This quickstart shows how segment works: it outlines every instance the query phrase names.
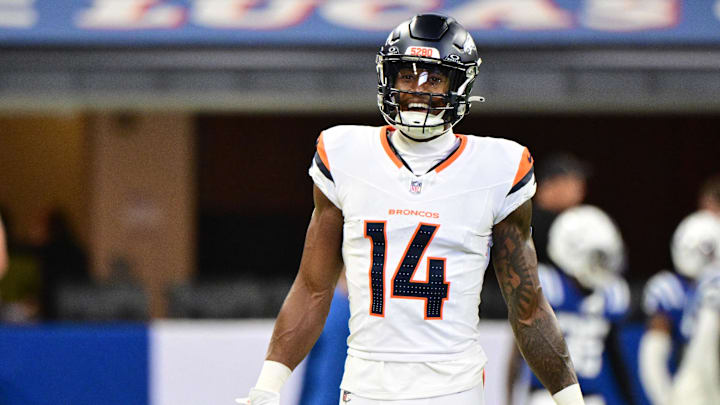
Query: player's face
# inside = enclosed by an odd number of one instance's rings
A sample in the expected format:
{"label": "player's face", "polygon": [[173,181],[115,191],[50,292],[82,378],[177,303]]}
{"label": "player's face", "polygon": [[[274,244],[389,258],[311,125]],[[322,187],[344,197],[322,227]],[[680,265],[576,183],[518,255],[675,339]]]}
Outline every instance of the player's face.
{"label": "player's face", "polygon": [[[433,108],[444,107],[447,103],[444,96],[448,91],[450,87],[450,82],[448,76],[442,71],[438,69],[426,68],[422,68],[418,66],[410,66],[399,69],[394,87],[399,90],[437,94],[439,96],[433,96],[403,93],[398,93],[398,100],[401,111],[410,111],[427,112],[429,108]],[[435,110],[430,112],[437,115],[440,110]]]}
{"label": "player's face", "polygon": [[700,197],[699,204],[699,208],[702,210],[706,210],[711,212],[716,215],[720,216],[720,201],[712,196],[708,195],[704,195]]}

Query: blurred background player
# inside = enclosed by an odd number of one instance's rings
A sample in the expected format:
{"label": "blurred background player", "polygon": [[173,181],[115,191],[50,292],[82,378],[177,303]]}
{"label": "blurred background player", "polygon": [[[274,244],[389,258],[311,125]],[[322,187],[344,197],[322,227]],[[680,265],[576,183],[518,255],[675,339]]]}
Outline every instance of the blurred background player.
{"label": "blurred background player", "polygon": [[91,279],[88,269],[86,252],[80,243],[65,212],[59,208],[54,208],[40,214],[33,233],[33,247],[39,259],[39,268],[42,281],[39,304],[40,316],[45,320],[58,320],[57,306],[59,293],[64,286],[90,283]]}
{"label": "blurred background player", "polygon": [[699,209],[708,211],[720,216],[720,173],[707,179],[701,187],[698,200]]}
{"label": "blurred background player", "polygon": [[680,366],[673,383],[672,395],[668,403],[672,404],[685,403],[696,405],[715,405],[720,404],[720,263],[716,260],[708,269],[704,271],[702,279],[699,283],[697,293],[691,304],[696,315],[694,327]]}
{"label": "blurred background player", "polygon": [[639,352],[639,374],[644,389],[653,405],[670,405],[672,376],[675,372],[682,356],[682,349],[692,334],[696,308],[693,304],[697,291],[697,281],[712,264],[717,261],[720,250],[720,224],[716,215],[708,211],[698,211],[688,216],[679,224],[672,237],[671,252],[675,272],[662,271],[650,278],[644,290],[644,309],[648,318],[646,331],[641,340]]}
{"label": "blurred background player", "polygon": [[15,236],[17,233],[14,227],[14,220],[9,211],[2,209],[3,219],[3,231],[6,260],[6,267],[0,280],[0,322],[19,323],[39,320],[39,293],[42,286],[42,280],[39,269],[39,261],[36,255],[36,251],[32,246],[18,241]]}
{"label": "blurred background player", "polygon": [[555,153],[540,162],[537,169],[538,183],[537,192],[533,200],[534,206],[532,223],[533,227],[533,235],[539,263],[553,263],[547,253],[548,234],[551,226],[556,217],[565,210],[578,205],[584,201],[586,194],[588,170],[587,166],[573,155],[569,153]]}
{"label": "blurred background player", "polygon": [[8,257],[7,243],[6,238],[2,217],[0,215],[0,280],[3,277],[7,269],[9,260]]}
{"label": "blurred background player", "polygon": [[[566,340],[575,369],[587,404],[610,405],[622,403],[614,374],[606,350],[608,337],[612,326],[626,315],[629,305],[629,288],[620,273],[624,266],[625,250],[623,240],[617,227],[606,213],[594,206],[583,205],[565,210],[552,224],[549,235],[548,253],[556,265],[539,264],[539,275],[543,292],[554,309]],[[522,389],[523,377],[527,377],[527,368],[524,372],[516,370],[522,363],[515,349],[511,363],[511,377],[509,384],[518,386],[509,388],[510,404],[528,404],[532,405],[553,404],[552,400],[535,376],[531,377],[529,398],[524,402]]]}

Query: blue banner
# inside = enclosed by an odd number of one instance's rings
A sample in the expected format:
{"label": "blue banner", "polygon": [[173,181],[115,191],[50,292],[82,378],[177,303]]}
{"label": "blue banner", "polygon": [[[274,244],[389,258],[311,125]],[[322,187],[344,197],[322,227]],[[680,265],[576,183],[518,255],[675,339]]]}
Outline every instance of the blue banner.
{"label": "blue banner", "polygon": [[0,403],[7,405],[36,405],[59,404],[88,405],[125,405],[130,404],[147,405],[149,401],[149,347],[148,330],[145,325],[70,325],[56,324],[31,326],[0,326]]}
{"label": "blue banner", "polygon": [[0,46],[45,45],[111,45],[132,46],[155,45],[218,45],[263,46],[269,45],[326,46],[377,46],[384,40],[389,30],[412,15],[423,12],[435,12],[453,16],[470,30],[479,46],[597,45],[720,44],[720,0],[269,0],[0,0]]}
{"label": "blue banner", "polygon": [[[173,321],[158,321],[148,324],[82,324],[42,324],[22,326],[0,325],[0,404],[7,405],[145,405],[230,404],[234,397],[244,395],[255,384],[273,328],[273,320],[213,321],[177,320]],[[512,341],[509,325],[503,321],[484,321],[481,325],[481,342],[490,360],[487,366],[489,378],[485,390],[489,403],[505,403],[504,368]],[[630,379],[628,383],[636,405],[648,405],[638,377],[637,351],[644,324],[624,324],[620,331],[621,361]],[[283,389],[284,404],[296,404],[303,381],[305,362],[295,370]],[[627,405],[624,401],[611,405]]]}

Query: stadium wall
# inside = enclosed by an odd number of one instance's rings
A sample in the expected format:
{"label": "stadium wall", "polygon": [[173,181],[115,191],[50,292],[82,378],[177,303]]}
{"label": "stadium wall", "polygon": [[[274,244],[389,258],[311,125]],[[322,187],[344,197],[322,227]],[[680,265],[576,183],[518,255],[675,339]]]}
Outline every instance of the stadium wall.
{"label": "stadium wall", "polygon": [[[158,321],[148,325],[130,324],[95,325],[45,325],[18,327],[0,326],[0,403],[7,405],[42,405],[50,403],[81,405],[146,405],[181,405],[232,404],[235,397],[245,394],[254,383],[263,359],[272,330],[273,320],[251,320],[247,321]],[[502,403],[504,391],[505,361],[512,341],[509,328],[505,322],[488,322],[482,325],[483,345],[490,359],[487,375],[487,394],[489,403]],[[284,404],[294,405],[298,400],[304,367],[302,363],[283,389]]]}
{"label": "stadium wall", "polygon": [[[263,359],[272,330],[273,320],[250,320],[246,321],[158,321],[148,325],[134,324],[80,325],[62,324],[16,327],[0,326],[0,403],[7,405],[44,405],[50,403],[81,405],[181,405],[232,404],[233,398],[245,394],[254,383]],[[506,363],[513,340],[508,324],[503,321],[484,321],[481,327],[481,343],[488,356],[486,398],[488,404],[505,404]],[[628,325],[621,335],[624,359],[629,374],[635,376],[637,347],[642,325]],[[295,405],[299,397],[304,367],[303,362],[283,389],[284,405]],[[635,377],[632,377],[636,404],[646,404]]]}
{"label": "stadium wall", "polygon": [[92,143],[92,184],[90,193],[92,226],[91,248],[93,267],[100,279],[112,279],[111,264],[121,258],[129,263],[134,277],[142,281],[150,297],[150,314],[155,317],[165,314],[165,291],[169,285],[186,280],[194,269],[194,209],[195,205],[194,158],[194,139],[191,116],[183,113],[159,112],[155,113],[102,113],[91,116],[88,136]]}

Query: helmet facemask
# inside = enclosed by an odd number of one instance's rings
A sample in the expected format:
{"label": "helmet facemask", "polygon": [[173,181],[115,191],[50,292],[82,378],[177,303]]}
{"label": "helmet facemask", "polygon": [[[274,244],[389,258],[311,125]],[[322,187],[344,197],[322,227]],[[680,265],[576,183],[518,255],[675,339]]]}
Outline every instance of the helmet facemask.
{"label": "helmet facemask", "polygon": [[465,114],[469,109],[468,95],[477,71],[476,66],[468,67],[460,65],[450,65],[437,60],[422,60],[422,58],[395,55],[388,57],[378,57],[377,69],[378,77],[378,105],[386,121],[407,136],[415,140],[422,141],[434,139],[452,128]]}

